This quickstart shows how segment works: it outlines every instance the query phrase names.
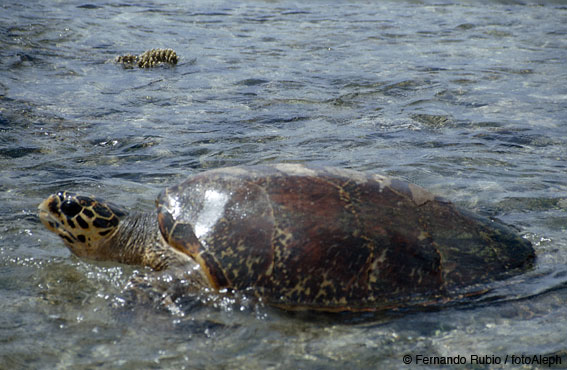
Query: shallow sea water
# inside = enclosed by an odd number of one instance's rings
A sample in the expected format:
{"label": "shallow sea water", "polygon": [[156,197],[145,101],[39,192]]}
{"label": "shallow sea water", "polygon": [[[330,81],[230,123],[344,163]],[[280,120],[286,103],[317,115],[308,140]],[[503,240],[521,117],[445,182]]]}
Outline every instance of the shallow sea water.
{"label": "shallow sea water", "polygon": [[[567,57],[567,4],[560,2],[485,1],[479,2],[421,1],[339,2],[245,1],[145,2],[22,2],[7,0],[0,5],[0,310],[0,368],[240,368],[245,369],[404,368],[403,356],[463,356],[470,367],[472,355],[501,359],[503,368],[506,355],[558,355],[567,367]],[[482,301],[440,309],[395,311],[369,315],[290,314],[250,302],[244,297],[182,297],[175,307],[136,297],[126,288],[133,277],[150,279],[150,284],[168,285],[171,277],[112,263],[89,263],[72,256],[57,238],[42,227],[35,211],[39,201],[55,191],[66,189],[95,194],[132,209],[151,211],[157,192],[191,174],[225,165],[296,162],[339,166],[405,178],[480,213],[491,215],[518,226],[535,247],[539,258],[535,269],[498,287]],[[175,49],[180,58],[178,66],[127,70],[111,62],[116,56],[160,47]]]}

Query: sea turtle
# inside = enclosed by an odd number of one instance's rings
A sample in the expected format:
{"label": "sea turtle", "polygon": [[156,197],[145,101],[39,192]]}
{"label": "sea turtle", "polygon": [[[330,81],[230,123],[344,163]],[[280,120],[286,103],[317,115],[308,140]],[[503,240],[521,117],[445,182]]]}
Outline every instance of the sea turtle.
{"label": "sea turtle", "polygon": [[484,283],[502,279],[530,268],[535,260],[531,243],[503,224],[468,212],[416,185],[385,176],[329,167],[316,168],[297,164],[276,164],[267,166],[229,167],[203,172],[163,191],[156,200],[157,214],[128,212],[110,203],[91,197],[62,192],[52,195],[39,205],[40,219],[48,229],[58,234],[73,253],[81,257],[148,266],[156,270],[175,267],[199,272],[191,275],[195,286],[251,292],[268,304],[290,310],[353,311],[371,311],[408,305],[453,300],[487,291]]}

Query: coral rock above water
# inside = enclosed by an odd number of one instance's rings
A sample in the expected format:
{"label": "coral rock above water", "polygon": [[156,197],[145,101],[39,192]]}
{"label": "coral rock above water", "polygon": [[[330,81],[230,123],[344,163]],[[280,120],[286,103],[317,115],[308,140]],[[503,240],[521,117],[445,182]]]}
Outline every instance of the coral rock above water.
{"label": "coral rock above water", "polygon": [[151,49],[138,56],[137,55],[127,54],[122,56],[118,56],[115,60],[116,63],[121,63],[124,67],[128,68],[132,68],[137,65],[140,68],[150,68],[155,67],[161,64],[166,63],[172,65],[177,64],[179,58],[176,53],[173,49]]}

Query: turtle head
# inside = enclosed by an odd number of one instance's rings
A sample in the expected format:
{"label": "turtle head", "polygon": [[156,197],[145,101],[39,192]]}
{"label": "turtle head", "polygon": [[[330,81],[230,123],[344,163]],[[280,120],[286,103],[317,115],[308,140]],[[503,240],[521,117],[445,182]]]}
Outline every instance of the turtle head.
{"label": "turtle head", "polygon": [[79,195],[65,191],[50,196],[39,205],[39,216],[42,222],[48,229],[61,237],[72,253],[78,256],[96,259],[107,259],[99,251],[115,233],[121,220],[128,214],[123,210],[116,206],[93,197]]}

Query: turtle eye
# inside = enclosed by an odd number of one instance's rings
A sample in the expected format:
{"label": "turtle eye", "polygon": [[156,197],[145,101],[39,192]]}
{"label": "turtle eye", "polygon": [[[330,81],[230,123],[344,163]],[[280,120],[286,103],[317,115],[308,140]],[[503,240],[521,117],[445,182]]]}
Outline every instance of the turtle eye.
{"label": "turtle eye", "polygon": [[61,205],[61,210],[67,217],[71,218],[78,214],[82,209],[82,208],[77,202],[70,200],[65,200]]}

